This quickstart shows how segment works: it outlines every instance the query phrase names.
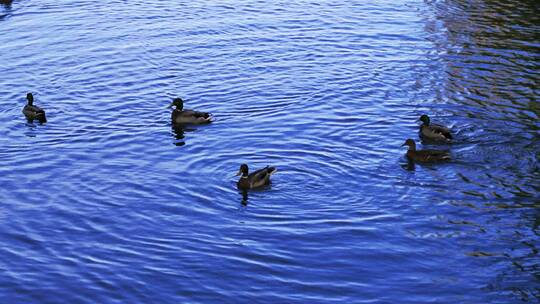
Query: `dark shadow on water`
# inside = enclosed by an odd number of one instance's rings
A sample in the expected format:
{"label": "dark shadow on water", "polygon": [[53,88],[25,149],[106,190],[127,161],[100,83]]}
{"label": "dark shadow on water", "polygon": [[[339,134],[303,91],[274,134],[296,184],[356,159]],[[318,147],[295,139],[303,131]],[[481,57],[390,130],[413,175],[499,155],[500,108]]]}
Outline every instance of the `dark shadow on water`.
{"label": "dark shadow on water", "polygon": [[244,206],[247,206],[248,202],[248,191],[246,190],[239,190],[239,192],[242,196],[241,204]]}
{"label": "dark shadow on water", "polygon": [[400,166],[404,169],[408,171],[415,171],[415,163],[413,161],[409,160],[405,157],[406,161],[407,162],[401,163],[400,162]]}
{"label": "dark shadow on water", "polygon": [[430,170],[437,170],[437,167],[448,163],[448,161],[436,163],[418,163],[418,164],[413,161],[406,159],[406,161],[399,164],[404,170],[411,171],[415,171],[417,165],[420,166],[425,169]]}
{"label": "dark shadow on water", "polygon": [[[442,2],[435,1],[430,4],[435,14],[431,20],[437,20],[428,28],[433,28],[431,40],[443,55],[440,59],[446,75],[440,87],[441,95],[455,105],[454,109],[463,119],[458,126],[464,135],[460,143],[474,148],[465,152],[461,169],[473,189],[462,189],[469,193],[477,193],[476,197],[471,199],[475,208],[488,206],[495,209],[493,213],[481,214],[477,220],[480,226],[484,226],[479,239],[497,239],[498,242],[485,242],[492,247],[501,246],[500,272],[492,275],[497,278],[483,283],[504,299],[510,292],[511,298],[506,302],[537,302],[540,297],[538,266],[538,246],[529,245],[531,239],[538,236],[538,204],[531,206],[520,203],[524,196],[538,191],[537,160],[535,156],[540,155],[538,136],[540,107],[538,101],[538,70],[540,66],[536,59],[538,52],[538,31],[540,4],[535,0],[516,1],[474,0],[451,0]],[[480,255],[469,255],[475,259],[486,259]],[[486,237],[486,231],[493,234]],[[515,231],[510,238],[509,231]]]}
{"label": "dark shadow on water", "polygon": [[0,21],[4,20],[4,19],[10,15],[11,15],[11,11],[12,7],[11,6],[13,1],[11,0],[0,0]]}
{"label": "dark shadow on water", "polygon": [[173,137],[176,139],[174,143],[177,146],[181,146],[185,145],[185,142],[183,141],[185,137],[184,134],[184,128],[180,126],[176,126],[173,124],[171,128]]}
{"label": "dark shadow on water", "polygon": [[4,7],[4,8],[9,10],[10,8],[11,10],[11,7],[13,0],[0,0],[0,5]]}
{"label": "dark shadow on water", "polygon": [[[26,118],[26,125],[32,129],[33,129],[38,125],[43,125],[47,123],[47,121],[45,117],[37,119],[32,119]],[[30,137],[35,137],[35,135],[31,135]]]}
{"label": "dark shadow on water", "polygon": [[171,128],[172,130],[172,134],[175,139],[174,145],[179,146],[183,146],[186,144],[185,139],[185,132],[192,132],[197,130],[193,128],[189,128],[188,126],[184,125],[173,124]]}
{"label": "dark shadow on water", "polygon": [[238,189],[238,193],[242,196],[241,202],[241,205],[246,206],[248,205],[249,193],[250,192],[263,192],[267,191],[271,189],[271,183],[263,187],[255,189],[247,190]]}
{"label": "dark shadow on water", "polygon": [[46,122],[46,120],[34,120],[26,119],[25,127],[26,126],[27,127],[27,131],[24,132],[25,136],[33,138],[37,137],[37,131],[39,126],[43,126]]}
{"label": "dark shadow on water", "polygon": [[28,119],[27,117],[27,122],[30,124],[34,124],[34,121],[36,121],[41,125],[45,124],[46,122],[47,124],[47,120],[46,117],[41,117],[43,118],[32,119]]}

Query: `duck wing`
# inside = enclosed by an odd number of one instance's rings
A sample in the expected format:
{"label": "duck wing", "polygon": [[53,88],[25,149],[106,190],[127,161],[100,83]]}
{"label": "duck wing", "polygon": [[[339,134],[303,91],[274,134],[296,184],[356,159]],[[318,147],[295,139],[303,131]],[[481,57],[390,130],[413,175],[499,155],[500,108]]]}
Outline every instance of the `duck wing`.
{"label": "duck wing", "polygon": [[446,160],[450,160],[450,155],[447,151],[433,150],[418,150],[420,151],[415,151],[414,156],[413,158],[419,161],[426,162],[433,162]]}
{"label": "duck wing", "polygon": [[172,112],[171,117],[174,123],[183,124],[201,124],[210,123],[212,117],[210,113],[190,110],[178,110],[176,109]]}
{"label": "duck wing", "polygon": [[252,187],[257,187],[265,185],[268,183],[271,175],[276,172],[276,168],[268,166],[266,167],[258,170],[250,174],[249,174],[248,178]]}
{"label": "duck wing", "polygon": [[37,114],[41,113],[45,113],[44,110],[37,106],[26,105],[24,108],[25,111],[32,112]]}
{"label": "duck wing", "polygon": [[434,141],[446,142],[451,141],[452,137],[448,129],[444,127],[435,125],[431,125],[427,126],[426,125],[422,125],[420,129],[420,136],[421,136],[423,140]]}
{"label": "duck wing", "polygon": [[443,135],[444,137],[448,139],[452,139],[452,136],[450,131],[448,128],[441,125],[435,124],[433,124],[428,127],[435,133]]}
{"label": "duck wing", "polygon": [[206,112],[197,111],[191,110],[183,110],[182,113],[182,115],[187,116],[189,116],[197,118],[203,118],[207,119],[211,116],[210,113]]}
{"label": "duck wing", "polygon": [[45,117],[45,111],[37,106],[26,105],[23,109],[23,114],[31,118]]}

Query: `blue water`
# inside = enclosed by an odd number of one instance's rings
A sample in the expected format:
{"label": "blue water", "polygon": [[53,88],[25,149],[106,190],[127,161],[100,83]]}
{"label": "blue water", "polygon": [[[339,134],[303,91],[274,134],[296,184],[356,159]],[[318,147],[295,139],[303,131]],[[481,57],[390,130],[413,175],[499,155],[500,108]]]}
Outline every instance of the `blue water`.
{"label": "blue water", "polygon": [[[537,1],[422,1],[418,0],[346,1],[132,1],[18,0],[0,2],[0,303],[536,303],[540,297],[540,193],[539,6]],[[450,148],[453,160],[447,164],[408,166],[401,145],[407,137],[418,141],[416,120],[424,113],[452,128],[457,141]],[[254,169],[271,164],[278,168],[270,188],[244,196],[235,189],[235,173],[244,161]],[[213,112],[217,120],[211,125],[180,130],[171,128],[169,102],[176,95],[185,99],[186,107]],[[28,123],[21,112],[27,92],[33,92],[37,104],[47,110],[47,124]]]}

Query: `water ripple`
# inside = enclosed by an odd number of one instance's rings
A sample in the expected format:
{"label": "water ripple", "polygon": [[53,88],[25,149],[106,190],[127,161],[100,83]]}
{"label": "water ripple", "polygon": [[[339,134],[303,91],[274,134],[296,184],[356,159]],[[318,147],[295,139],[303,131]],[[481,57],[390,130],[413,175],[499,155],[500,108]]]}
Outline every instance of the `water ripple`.
{"label": "water ripple", "polygon": [[[0,297],[4,302],[45,303],[208,302],[225,303],[242,301],[304,303],[392,303],[470,302],[481,303],[534,302],[538,297],[538,248],[539,138],[537,8],[535,1],[378,1],[374,3],[259,2],[249,1],[241,3],[138,1],[64,1],[53,3],[38,1],[0,1],[0,69],[2,73],[0,119],[0,223],[2,286]],[[401,145],[406,138],[417,138],[419,115],[426,113],[452,129],[456,141],[451,145],[452,163],[408,166]],[[234,175],[242,162],[254,169],[269,165],[279,168],[270,187],[244,195],[236,189]],[[217,121],[207,126],[175,128],[170,125],[169,101],[181,95],[186,107],[213,112]],[[27,92],[34,92],[37,104],[47,109],[47,124],[27,123],[21,112]]]}

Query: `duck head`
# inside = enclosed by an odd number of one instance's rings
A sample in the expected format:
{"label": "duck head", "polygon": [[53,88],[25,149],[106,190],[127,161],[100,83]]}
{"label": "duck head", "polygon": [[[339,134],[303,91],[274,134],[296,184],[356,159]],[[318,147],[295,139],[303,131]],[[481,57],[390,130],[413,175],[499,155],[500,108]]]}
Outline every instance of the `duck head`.
{"label": "duck head", "polygon": [[31,93],[27,93],[26,97],[28,101],[28,105],[32,106],[33,105],[34,97],[33,99],[33,94]]}
{"label": "duck head", "polygon": [[429,125],[430,123],[430,118],[426,115],[425,114],[423,115],[418,119],[424,123],[424,125]]}
{"label": "duck head", "polygon": [[235,175],[237,176],[242,175],[242,177],[246,177],[248,176],[249,168],[248,170],[248,165],[246,164],[242,164],[240,167],[240,168],[237,174]]}
{"label": "duck head", "polygon": [[416,145],[413,139],[408,139],[400,146],[407,146],[410,148],[407,150],[415,151],[416,149]]}
{"label": "duck head", "polygon": [[174,98],[172,102],[169,106],[170,107],[175,106],[177,110],[183,110],[183,100],[181,98],[177,97],[178,98]]}

